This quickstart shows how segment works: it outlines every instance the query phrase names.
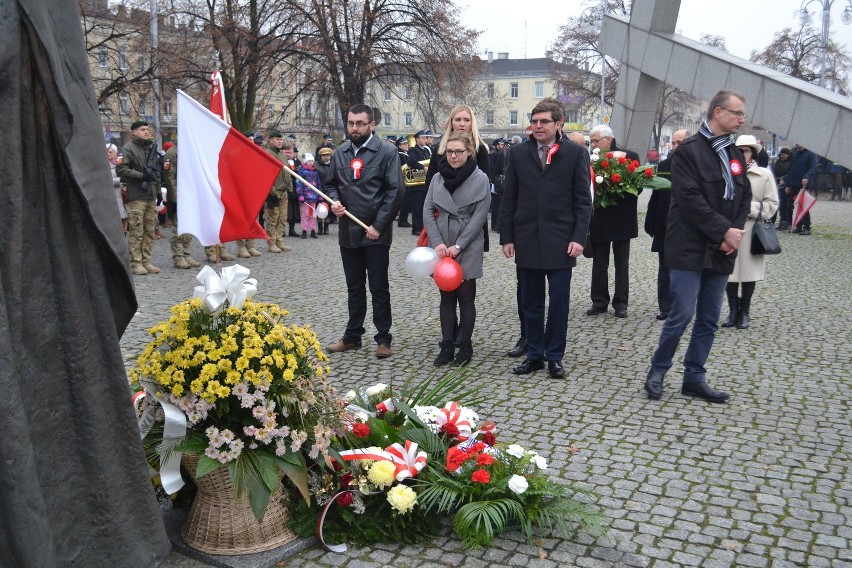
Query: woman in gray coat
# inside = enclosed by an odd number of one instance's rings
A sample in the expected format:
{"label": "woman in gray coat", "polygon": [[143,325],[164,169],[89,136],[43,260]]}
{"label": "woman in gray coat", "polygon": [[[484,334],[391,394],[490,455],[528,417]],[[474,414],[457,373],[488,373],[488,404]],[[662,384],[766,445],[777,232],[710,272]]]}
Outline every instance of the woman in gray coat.
{"label": "woman in gray coat", "polygon": [[[440,314],[442,337],[439,354],[434,365],[444,365],[450,362],[455,366],[467,364],[472,359],[472,345],[471,341],[476,315],[475,307],[476,279],[482,277],[484,237],[483,229],[490,207],[490,185],[487,174],[477,168],[476,156],[476,145],[470,135],[464,132],[451,132],[447,139],[445,157],[438,162],[438,173],[432,180],[424,203],[423,220],[430,243],[440,258],[451,257],[461,265],[464,280],[458,288],[450,292],[441,291]],[[459,322],[457,342],[458,353],[454,352],[454,330],[456,321]],[[459,319],[455,319],[458,305]]]}

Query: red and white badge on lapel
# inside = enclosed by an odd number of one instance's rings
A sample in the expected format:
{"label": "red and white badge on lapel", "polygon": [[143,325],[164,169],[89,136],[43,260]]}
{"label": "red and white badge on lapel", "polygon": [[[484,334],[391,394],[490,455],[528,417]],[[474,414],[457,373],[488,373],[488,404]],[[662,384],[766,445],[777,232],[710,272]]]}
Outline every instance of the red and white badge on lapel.
{"label": "red and white badge on lapel", "polygon": [[741,162],[735,159],[730,161],[730,166],[731,170],[734,175],[739,175],[741,174],[743,170]]}
{"label": "red and white badge on lapel", "polygon": [[553,144],[548,150],[546,160],[546,165],[550,165],[551,164],[552,156],[557,152],[559,148],[559,144]]}
{"label": "red and white badge on lapel", "polygon": [[364,165],[363,161],[359,158],[354,158],[350,163],[350,167],[353,172],[353,179],[357,180],[361,178],[361,172]]}

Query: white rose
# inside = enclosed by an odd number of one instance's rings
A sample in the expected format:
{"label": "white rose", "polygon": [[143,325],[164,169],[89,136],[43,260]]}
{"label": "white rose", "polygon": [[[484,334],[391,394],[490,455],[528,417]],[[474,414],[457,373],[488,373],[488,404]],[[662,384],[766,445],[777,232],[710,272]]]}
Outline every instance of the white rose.
{"label": "white rose", "polygon": [[603,176],[598,175],[598,176],[595,177],[595,181],[599,184],[603,182],[604,180]]}
{"label": "white rose", "polygon": [[547,468],[547,463],[546,459],[538,455],[536,455],[531,458],[531,463],[533,463],[538,469],[543,470]]}
{"label": "white rose", "polygon": [[374,396],[379,394],[385,391],[389,387],[383,383],[378,383],[373,386],[366,389],[365,392],[367,396]]}
{"label": "white rose", "polygon": [[523,447],[517,444],[512,444],[506,449],[506,453],[514,457],[518,458],[522,458],[526,453]]}
{"label": "white rose", "polygon": [[523,476],[517,475],[512,475],[508,482],[508,486],[511,491],[518,495],[523,494],[527,490],[529,485],[527,480]]}
{"label": "white rose", "polygon": [[348,402],[350,402],[356,399],[357,397],[357,393],[353,390],[349,390],[344,396],[343,398]]}

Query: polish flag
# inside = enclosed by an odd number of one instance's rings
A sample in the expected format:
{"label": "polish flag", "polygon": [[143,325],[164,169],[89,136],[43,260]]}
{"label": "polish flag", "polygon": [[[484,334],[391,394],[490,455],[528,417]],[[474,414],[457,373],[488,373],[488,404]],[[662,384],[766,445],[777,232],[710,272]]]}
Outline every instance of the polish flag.
{"label": "polish flag", "polygon": [[210,110],[220,118],[230,125],[231,123],[228,113],[224,89],[220,72],[217,69],[211,76],[212,88],[210,102]]}
{"label": "polish flag", "polygon": [[816,198],[808,191],[804,190],[800,190],[794,201],[794,214],[792,222],[792,226],[795,228],[801,222],[803,218],[810,210],[816,202]]}
{"label": "polish flag", "polygon": [[193,234],[205,246],[242,239],[269,239],[257,220],[257,216],[269,194],[271,188],[283,165],[232,127],[183,92],[178,89],[178,132],[180,164],[177,181],[179,192],[178,223],[181,233]]}

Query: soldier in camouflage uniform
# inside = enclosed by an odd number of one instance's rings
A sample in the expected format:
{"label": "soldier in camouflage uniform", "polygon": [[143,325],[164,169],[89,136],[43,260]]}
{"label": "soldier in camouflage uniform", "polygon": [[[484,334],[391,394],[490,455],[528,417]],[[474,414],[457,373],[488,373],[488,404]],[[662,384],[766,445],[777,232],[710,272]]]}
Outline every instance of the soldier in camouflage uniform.
{"label": "soldier in camouflage uniform", "polygon": [[161,271],[151,263],[151,248],[158,219],[155,203],[156,196],[160,189],[160,179],[159,156],[155,157],[157,161],[156,167],[145,169],[150,152],[157,152],[150,134],[149,123],[145,121],[136,121],[131,125],[132,139],[122,149],[116,164],[116,173],[126,187],[126,194],[129,231],[128,242],[132,270],[135,275],[144,275]]}
{"label": "soldier in camouflage uniform", "polygon": [[177,198],[177,145],[172,144],[167,150],[163,160],[163,166],[164,184],[167,190],[167,200],[169,208],[174,208],[174,227],[173,234],[170,239],[170,243],[174,266],[180,269],[187,269],[200,266],[200,263],[194,260],[189,253],[189,249],[192,239],[192,235],[179,233],[176,216]]}
{"label": "soldier in camouflage uniform", "polygon": [[[290,174],[282,170],[274,182],[266,202],[266,230],[269,237],[268,246],[268,252],[277,253],[290,251],[291,247],[284,244],[283,239],[287,224],[287,205],[288,193],[292,190],[293,182]],[[282,150],[284,143],[283,135],[280,131],[274,130],[269,135],[269,139],[264,147],[267,152],[283,163],[285,167],[289,167]]]}

